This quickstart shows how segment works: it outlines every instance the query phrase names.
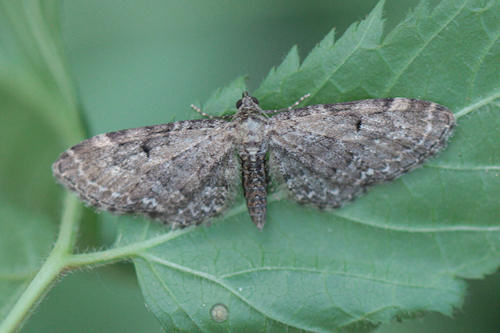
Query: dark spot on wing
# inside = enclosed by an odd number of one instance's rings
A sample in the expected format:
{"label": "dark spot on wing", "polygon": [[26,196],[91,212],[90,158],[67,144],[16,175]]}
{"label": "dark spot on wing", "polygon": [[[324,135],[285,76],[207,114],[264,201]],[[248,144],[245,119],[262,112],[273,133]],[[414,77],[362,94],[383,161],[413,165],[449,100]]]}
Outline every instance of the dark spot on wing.
{"label": "dark spot on wing", "polygon": [[361,128],[362,124],[362,122],[361,118],[359,118],[356,123],[356,131],[357,131],[359,132]]}
{"label": "dark spot on wing", "polygon": [[151,147],[150,147],[146,144],[145,143],[141,145],[141,148],[148,158],[150,157],[150,155]]}
{"label": "dark spot on wing", "polygon": [[394,99],[392,98],[386,98],[382,101],[384,101],[383,108],[384,110],[388,110],[392,104]]}

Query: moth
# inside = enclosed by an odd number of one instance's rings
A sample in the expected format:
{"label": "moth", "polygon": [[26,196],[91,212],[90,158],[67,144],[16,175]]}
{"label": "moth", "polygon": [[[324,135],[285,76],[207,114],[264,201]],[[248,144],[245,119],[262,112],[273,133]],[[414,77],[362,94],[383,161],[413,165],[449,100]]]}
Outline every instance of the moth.
{"label": "moth", "polygon": [[249,215],[261,231],[266,221],[267,193],[269,180],[284,185],[291,199],[299,203],[321,208],[336,208],[357,197],[372,185],[391,180],[417,167],[444,147],[455,125],[454,115],[445,107],[432,102],[406,98],[371,99],[332,104],[321,104],[286,110],[262,110],[256,98],[245,92],[236,104],[237,111],[229,121],[221,118],[189,120],[117,131],[95,136],[81,142],[62,153],[52,168],[56,179],[90,205],[100,209],[121,214],[127,213],[144,215],[171,225],[183,227],[197,224],[223,213],[230,205],[242,184]]}

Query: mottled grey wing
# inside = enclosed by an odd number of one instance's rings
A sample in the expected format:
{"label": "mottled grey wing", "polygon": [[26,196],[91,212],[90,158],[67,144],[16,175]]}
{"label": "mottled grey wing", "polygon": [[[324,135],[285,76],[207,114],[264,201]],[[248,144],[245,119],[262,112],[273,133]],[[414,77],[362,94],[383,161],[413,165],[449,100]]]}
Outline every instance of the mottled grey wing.
{"label": "mottled grey wing", "polygon": [[183,121],[154,126],[117,131],[96,136],[84,141],[65,151],[53,165],[53,173],[59,182],[75,192],[87,203],[98,208],[118,213],[131,213],[145,215],[169,223],[184,225],[195,224],[220,213],[229,205],[240,180],[239,165],[235,156],[231,124],[221,120],[202,120]]}
{"label": "mottled grey wing", "polygon": [[277,182],[285,182],[293,198],[299,202],[321,207],[337,207],[359,195],[370,185],[393,179],[417,166],[444,147],[455,123],[453,114],[447,108],[431,102],[402,98],[365,100],[336,104],[314,105],[282,113],[271,118],[270,139],[270,158],[269,162],[271,175]]}

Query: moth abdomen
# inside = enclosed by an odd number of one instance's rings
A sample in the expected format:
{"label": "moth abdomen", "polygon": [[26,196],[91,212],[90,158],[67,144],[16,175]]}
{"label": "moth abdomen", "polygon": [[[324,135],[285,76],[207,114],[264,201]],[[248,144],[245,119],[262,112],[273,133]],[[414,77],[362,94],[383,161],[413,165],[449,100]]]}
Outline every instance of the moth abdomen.
{"label": "moth abdomen", "polygon": [[265,223],[267,202],[267,185],[265,159],[265,152],[250,152],[252,153],[244,152],[239,154],[242,162],[242,172],[244,193],[247,204],[249,215],[256,226],[257,226],[261,231]]}

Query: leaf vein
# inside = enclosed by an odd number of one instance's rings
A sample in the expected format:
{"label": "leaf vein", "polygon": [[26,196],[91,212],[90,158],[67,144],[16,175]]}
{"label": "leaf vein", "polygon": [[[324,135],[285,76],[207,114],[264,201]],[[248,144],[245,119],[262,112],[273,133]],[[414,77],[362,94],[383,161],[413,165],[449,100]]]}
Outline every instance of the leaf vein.
{"label": "leaf vein", "polygon": [[391,80],[388,85],[383,96],[387,96],[398,81],[401,76],[424,50],[429,44],[432,41],[460,14],[466,5],[467,1],[463,1],[462,5],[454,14],[450,16],[448,20],[440,27],[426,40],[424,40],[424,44],[418,49],[416,51],[414,55],[410,57],[406,64],[401,68]]}
{"label": "leaf vein", "polygon": [[441,288],[400,282],[374,278],[372,277],[340,271],[330,271],[314,269],[305,267],[283,266],[265,266],[243,270],[219,276],[221,279],[225,279],[240,275],[258,272],[269,271],[284,271],[288,272],[292,271],[313,273],[318,274],[324,274],[345,276],[351,278],[356,278],[370,281],[377,282],[384,284],[405,287],[416,288],[429,289],[443,291],[447,291],[455,293],[455,291],[451,289]]}
{"label": "leaf vein", "polygon": [[340,328],[348,326],[358,322],[361,322],[365,319],[367,319],[371,316],[375,315],[377,313],[384,311],[384,310],[393,308],[397,309],[400,307],[394,306],[389,305],[387,306],[383,306],[374,310],[371,311],[363,315],[358,316],[354,319],[343,323],[338,325],[337,327]]}
{"label": "leaf vein", "polygon": [[441,165],[425,164],[424,167],[425,167],[448,170],[457,171],[482,171],[487,172],[491,170],[500,171],[500,166],[473,166],[469,167],[463,166],[457,166]]}
{"label": "leaf vein", "polygon": [[[269,318],[286,326],[290,325],[290,324],[267,313],[235,290],[235,289],[225,283],[225,282],[210,274],[195,270],[188,267],[177,264],[163,259],[153,255],[147,254],[142,254],[140,255],[144,260],[148,260],[185,273],[188,273],[216,284],[225,289],[250,307],[264,316]],[[305,330],[311,330],[311,327],[305,327],[295,324],[294,325],[298,328]]]}
{"label": "leaf vein", "polygon": [[478,60],[474,66],[473,65],[472,74],[472,78],[471,78],[469,87],[468,92],[468,99],[470,99],[472,94],[472,90],[478,74],[479,73],[479,69],[484,61],[487,55],[491,49],[493,47],[500,36],[500,33],[495,36],[496,37],[491,39],[491,43],[489,43],[478,58]]}
{"label": "leaf vein", "polygon": [[446,255],[442,244],[440,235],[438,234],[433,237],[433,238],[435,242],[442,259],[446,266],[446,273],[449,273],[451,265],[450,264],[448,259]]}
{"label": "leaf vein", "polygon": [[494,91],[491,95],[487,96],[468,106],[463,108],[454,115],[457,119],[479,108],[492,102],[498,98],[500,98],[500,89]]}
{"label": "leaf vein", "polygon": [[391,225],[380,223],[375,223],[364,221],[360,219],[357,219],[351,216],[347,216],[340,212],[334,212],[333,214],[337,216],[348,220],[352,222],[361,224],[367,226],[388,230],[394,231],[414,233],[430,233],[453,232],[493,232],[500,231],[500,226],[487,226],[465,225],[442,226],[422,227],[413,227],[405,226]]}
{"label": "leaf vein", "polygon": [[[165,291],[169,294],[173,301],[177,304],[178,308],[182,310],[188,317],[201,331],[206,332],[206,331],[201,328],[191,316],[180,304],[174,295],[165,283],[163,279],[161,279],[160,275],[156,269],[154,267],[151,262],[152,261],[145,260],[148,262],[148,266],[149,266],[154,275],[160,283],[160,284]],[[173,323],[174,321],[170,314],[169,315],[172,320]]]}

